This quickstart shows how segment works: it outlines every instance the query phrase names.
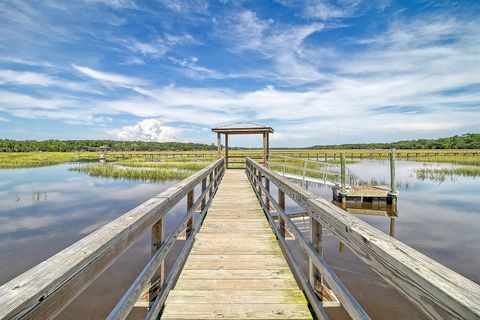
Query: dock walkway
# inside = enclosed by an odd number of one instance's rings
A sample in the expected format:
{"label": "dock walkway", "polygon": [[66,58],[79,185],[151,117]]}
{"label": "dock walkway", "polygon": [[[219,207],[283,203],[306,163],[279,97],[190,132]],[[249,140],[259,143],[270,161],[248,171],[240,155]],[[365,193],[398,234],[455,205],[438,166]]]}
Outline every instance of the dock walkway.
{"label": "dock walkway", "polygon": [[312,319],[306,299],[297,284],[288,266],[244,171],[227,170],[194,244],[174,290],[170,291],[161,319]]}

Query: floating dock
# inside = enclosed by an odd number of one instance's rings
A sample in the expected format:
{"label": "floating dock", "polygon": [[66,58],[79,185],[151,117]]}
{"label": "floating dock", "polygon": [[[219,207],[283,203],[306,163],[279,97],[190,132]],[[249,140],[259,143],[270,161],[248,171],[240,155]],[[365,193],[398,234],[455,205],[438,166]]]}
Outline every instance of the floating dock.
{"label": "floating dock", "polygon": [[345,189],[343,193],[341,186],[336,185],[332,189],[333,195],[333,199],[336,201],[342,202],[343,200],[348,201],[373,202],[374,200],[379,201],[384,201],[388,204],[394,204],[398,195],[398,192],[394,192],[389,188],[385,186],[351,186]]}

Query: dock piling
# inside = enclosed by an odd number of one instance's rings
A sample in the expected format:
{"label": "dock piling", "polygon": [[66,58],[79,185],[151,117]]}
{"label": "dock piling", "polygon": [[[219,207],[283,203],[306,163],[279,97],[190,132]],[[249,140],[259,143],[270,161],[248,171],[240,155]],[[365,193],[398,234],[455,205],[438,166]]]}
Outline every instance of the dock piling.
{"label": "dock piling", "polygon": [[398,193],[396,190],[396,181],[395,168],[396,164],[395,149],[391,149],[390,154],[389,152],[390,166],[390,192],[388,193],[387,202],[389,204],[396,205]]}
{"label": "dock piling", "polygon": [[341,199],[342,203],[345,203],[347,199],[346,182],[346,174],[345,157],[344,153],[341,153],[340,155],[341,169]]}

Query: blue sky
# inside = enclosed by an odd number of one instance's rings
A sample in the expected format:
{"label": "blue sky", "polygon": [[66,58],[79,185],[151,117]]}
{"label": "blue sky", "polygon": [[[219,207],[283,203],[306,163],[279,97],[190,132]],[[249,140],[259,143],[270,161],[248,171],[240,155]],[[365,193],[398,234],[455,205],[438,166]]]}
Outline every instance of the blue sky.
{"label": "blue sky", "polygon": [[[27,139],[124,139],[129,140],[214,142],[210,127],[233,122],[252,121],[274,127],[273,146],[306,146],[316,144],[333,144],[340,143],[394,141],[399,139],[430,138],[480,131],[480,2],[476,1],[299,0],[253,1],[154,0],[150,1],[120,0],[37,1],[9,0],[0,2],[0,138]],[[260,139],[236,137],[232,140],[233,145],[259,146]]]}

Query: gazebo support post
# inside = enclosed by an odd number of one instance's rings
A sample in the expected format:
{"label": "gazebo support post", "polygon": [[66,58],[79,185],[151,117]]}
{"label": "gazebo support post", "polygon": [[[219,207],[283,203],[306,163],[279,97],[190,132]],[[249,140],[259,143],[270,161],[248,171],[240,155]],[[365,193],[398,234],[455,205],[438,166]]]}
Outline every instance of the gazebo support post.
{"label": "gazebo support post", "polygon": [[225,134],[225,154],[226,164],[226,168],[228,168],[229,159],[228,156],[228,134]]}
{"label": "gazebo support post", "polygon": [[213,128],[212,129],[213,132],[217,133],[217,155],[220,159],[221,155],[222,157],[221,134],[225,134],[225,152],[226,164],[228,168],[229,163],[228,146],[228,138],[230,135],[251,134],[257,134],[262,135],[263,139],[263,165],[268,166],[269,150],[269,134],[275,131],[270,127],[259,125],[255,123],[242,123],[238,124],[227,125],[219,127]]}
{"label": "gazebo support post", "polygon": [[219,133],[217,133],[217,155],[219,159],[221,156],[221,134]]}

